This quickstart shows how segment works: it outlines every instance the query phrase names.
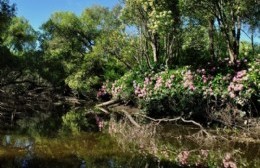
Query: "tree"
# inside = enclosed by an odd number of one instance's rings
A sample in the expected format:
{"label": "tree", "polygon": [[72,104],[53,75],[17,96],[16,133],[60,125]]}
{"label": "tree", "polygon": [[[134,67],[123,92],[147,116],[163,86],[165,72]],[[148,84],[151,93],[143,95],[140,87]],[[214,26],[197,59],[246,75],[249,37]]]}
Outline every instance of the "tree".
{"label": "tree", "polygon": [[[48,21],[42,25],[43,34],[41,36],[41,49],[43,52],[45,65],[50,65],[45,68],[46,76],[53,80],[56,86],[63,85],[68,85],[72,88],[80,90],[88,90],[92,87],[98,88],[101,82],[106,78],[104,68],[109,67],[108,71],[109,71],[116,67],[120,75],[127,64],[130,62],[123,57],[122,56],[122,49],[124,46],[125,41],[121,39],[123,31],[121,27],[121,22],[119,21],[120,7],[116,7],[111,10],[110,9],[97,6],[85,9],[80,16],[76,16],[74,13],[68,12],[60,12],[54,13]],[[115,38],[111,37],[113,34],[118,36]],[[58,70],[57,67],[61,67]]]}
{"label": "tree", "polygon": [[36,43],[38,36],[37,32],[36,32],[25,18],[13,17],[15,18],[12,18],[10,25],[6,31],[6,32],[3,37],[4,41],[4,45],[6,46],[12,51],[16,53],[20,54],[35,50],[36,48]]}
{"label": "tree", "polygon": [[[139,31],[140,35],[144,37],[144,45],[148,48],[148,43],[150,46],[152,51],[153,61],[155,65],[161,64],[168,65],[168,62],[172,62],[171,59],[177,55],[178,37],[179,30],[180,24],[180,15],[178,5],[178,0],[170,1],[165,0],[161,1],[151,0],[125,0],[125,7],[123,12],[123,16],[128,20],[130,24],[135,25]],[[145,49],[149,55],[148,49]],[[149,63],[151,59],[147,59]]]}
{"label": "tree", "polygon": [[6,64],[10,64],[15,61],[14,60],[8,48],[3,44],[4,40],[3,41],[3,36],[5,33],[7,29],[10,24],[10,22],[15,15],[15,5],[10,5],[8,0],[0,0],[0,69],[1,69],[6,66],[8,65]]}
{"label": "tree", "polygon": [[183,4],[186,4],[186,6],[193,11],[197,10],[197,13],[201,13],[200,18],[209,18],[209,37],[213,38],[212,37],[212,32],[211,34],[213,22],[217,24],[217,28],[224,39],[226,44],[229,55],[230,60],[232,64],[235,64],[239,54],[240,37],[241,33],[242,24],[248,22],[248,20],[255,21],[259,18],[259,5],[260,5],[257,1],[253,0],[211,0],[207,1],[201,0],[193,0],[191,1],[183,0]]}
{"label": "tree", "polygon": [[11,18],[14,17],[15,13],[15,5],[10,5],[8,0],[0,0],[0,45],[2,42],[2,36],[4,32],[10,23]]}

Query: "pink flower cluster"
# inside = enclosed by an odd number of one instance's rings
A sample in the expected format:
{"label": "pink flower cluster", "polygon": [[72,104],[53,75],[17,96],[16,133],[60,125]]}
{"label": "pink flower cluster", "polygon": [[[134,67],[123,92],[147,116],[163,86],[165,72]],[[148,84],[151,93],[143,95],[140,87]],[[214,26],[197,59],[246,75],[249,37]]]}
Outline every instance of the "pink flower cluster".
{"label": "pink flower cluster", "polygon": [[145,98],[152,94],[158,92],[153,92],[155,91],[159,91],[166,88],[167,89],[171,89],[173,84],[173,80],[175,77],[176,76],[172,75],[166,79],[166,81],[165,82],[162,76],[164,72],[160,74],[156,74],[155,76],[149,77],[145,77],[144,81],[141,83],[136,83],[136,81],[133,81],[134,93],[138,98]]}
{"label": "pink flower cluster", "polygon": [[169,88],[169,90],[172,86],[172,80],[170,79],[168,79],[165,83],[166,88]]}
{"label": "pink flower cluster", "polygon": [[182,165],[187,165],[188,164],[188,160],[190,153],[189,151],[183,151],[179,153],[177,157],[177,159],[180,163]]}
{"label": "pink flower cluster", "polygon": [[241,70],[243,71],[238,71],[234,77],[233,77],[232,81],[229,85],[228,87],[229,95],[231,98],[235,98],[239,92],[243,90],[244,87],[243,82],[245,80],[247,80],[246,74],[246,70]]}
{"label": "pink flower cluster", "polygon": [[222,161],[223,167],[226,168],[237,168],[237,166],[233,159],[232,158],[230,153],[226,153],[224,159]]}
{"label": "pink flower cluster", "polygon": [[115,86],[114,82],[112,85],[111,92],[114,97],[115,97],[119,96],[121,92],[123,87],[121,86]]}
{"label": "pink flower cluster", "polygon": [[160,75],[156,80],[156,82],[154,88],[156,90],[158,90],[162,85],[163,83],[163,79]]}
{"label": "pink flower cluster", "polygon": [[151,82],[149,78],[145,78],[144,82],[144,86],[142,88],[138,83],[137,85],[135,81],[133,81],[134,92],[136,96],[137,94],[137,97],[142,98],[144,98],[147,94],[147,87],[150,83]]}
{"label": "pink flower cluster", "polygon": [[147,92],[146,93],[146,88],[142,88],[138,85],[135,89],[134,93],[135,91],[135,95],[136,95],[140,98],[144,98],[146,96]]}
{"label": "pink flower cluster", "polygon": [[168,79],[165,83],[165,87],[170,89],[171,88],[173,83],[172,83],[175,76],[173,74],[172,76],[171,74],[170,79]]}
{"label": "pink flower cluster", "polygon": [[[197,73],[198,73],[202,75],[201,78],[202,76],[203,83],[207,83],[208,81],[213,79],[213,78],[211,75],[207,75],[207,74],[205,69],[197,69]],[[213,72],[217,69],[214,67],[212,67],[211,70]]]}
{"label": "pink flower cluster", "polygon": [[193,76],[190,70],[189,70],[185,73],[184,78],[184,84],[183,82],[184,88],[188,88],[192,91],[194,91],[196,89],[193,82]]}

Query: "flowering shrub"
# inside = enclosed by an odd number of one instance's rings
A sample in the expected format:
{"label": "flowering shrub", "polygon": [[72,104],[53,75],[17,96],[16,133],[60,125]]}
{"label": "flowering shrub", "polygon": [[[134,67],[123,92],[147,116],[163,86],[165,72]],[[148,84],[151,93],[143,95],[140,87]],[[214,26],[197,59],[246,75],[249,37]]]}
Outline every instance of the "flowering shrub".
{"label": "flowering shrub", "polygon": [[124,76],[117,80],[112,83],[107,82],[105,85],[106,85],[107,91],[111,94],[113,98],[117,99],[128,100],[126,101],[133,99],[134,95],[134,90],[133,86],[134,80],[138,80],[140,75],[139,72],[129,71]]}
{"label": "flowering shrub", "polygon": [[190,70],[189,70],[185,73],[184,78],[184,84],[183,82],[184,88],[188,88],[189,90],[194,91],[195,89],[195,87],[193,81],[193,79],[194,81],[193,76]]}
{"label": "flowering shrub", "polygon": [[[248,64],[247,60],[238,60],[235,67],[229,64],[227,59],[220,60],[218,64],[209,63],[203,67],[195,69],[192,67],[186,66],[171,70],[166,69],[166,70],[156,73],[152,71],[148,71],[145,73],[130,71],[121,78],[112,84],[109,91],[114,97],[119,97],[123,99],[134,99],[141,108],[153,115],[174,115],[185,114],[183,115],[198,114],[204,116],[208,112],[215,109],[224,108],[229,103],[242,108],[250,104],[252,97],[259,95],[259,62],[255,61]],[[250,110],[245,108],[242,110]],[[211,107],[209,108],[206,104],[207,104]]]}

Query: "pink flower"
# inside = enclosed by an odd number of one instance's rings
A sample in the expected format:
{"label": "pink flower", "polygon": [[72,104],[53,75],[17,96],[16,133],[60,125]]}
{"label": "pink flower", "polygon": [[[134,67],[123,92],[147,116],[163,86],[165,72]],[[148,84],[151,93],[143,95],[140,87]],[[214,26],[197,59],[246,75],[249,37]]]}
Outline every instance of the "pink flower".
{"label": "pink flower", "polygon": [[159,89],[162,85],[162,78],[163,77],[159,76],[156,81],[155,87],[154,88],[155,90]]}
{"label": "pink flower", "polygon": [[236,75],[238,77],[236,78],[241,78],[246,75],[246,70],[241,70],[243,71],[238,71]]}
{"label": "pink flower", "polygon": [[202,75],[203,83],[206,83],[208,80],[209,79],[205,76],[207,75]]}
{"label": "pink flower", "polygon": [[172,84],[172,83],[171,79],[168,79],[165,84],[166,88],[171,88]]}
{"label": "pink flower", "polygon": [[195,88],[193,82],[193,76],[190,70],[189,70],[185,73],[184,78],[184,83],[183,84],[184,88],[188,88],[193,91],[195,90]]}
{"label": "pink flower", "polygon": [[236,84],[234,88],[233,87],[234,91],[241,91],[243,88],[243,84]]}
{"label": "pink flower", "polygon": [[189,88],[192,92],[193,91],[196,89],[194,85],[193,84],[189,86]]}
{"label": "pink flower", "polygon": [[237,166],[235,162],[233,160],[230,153],[226,153],[224,159],[223,157],[222,163],[224,168],[237,168]]}
{"label": "pink flower", "polygon": [[190,152],[188,151],[182,151],[182,152],[178,154],[177,159],[182,165],[187,165]]}
{"label": "pink flower", "polygon": [[150,84],[150,80],[147,76],[144,81],[145,86],[146,85],[149,85]]}
{"label": "pink flower", "polygon": [[229,92],[229,95],[231,98],[235,98],[237,96],[233,93],[235,92]]}

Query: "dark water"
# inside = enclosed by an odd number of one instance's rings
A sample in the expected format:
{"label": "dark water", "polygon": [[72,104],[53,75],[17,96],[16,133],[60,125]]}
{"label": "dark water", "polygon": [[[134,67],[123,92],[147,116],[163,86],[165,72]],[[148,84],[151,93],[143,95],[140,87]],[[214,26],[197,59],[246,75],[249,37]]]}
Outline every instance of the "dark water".
{"label": "dark water", "polygon": [[122,151],[110,137],[104,134],[96,133],[81,133],[83,134],[71,136],[50,138],[38,137],[30,137],[18,135],[1,135],[0,158],[0,163],[1,167],[69,167],[76,167],[80,168],[89,167],[108,167],[112,168],[117,167],[144,167],[147,165],[154,167],[159,164],[156,159],[146,156],[136,155],[133,153]]}
{"label": "dark water", "polygon": [[[159,160],[153,156],[146,154],[139,154],[131,149],[123,150],[113,138],[104,131],[99,132],[95,119],[95,115],[88,113],[90,108],[81,107],[77,107],[69,105],[58,105],[44,104],[34,106],[31,111],[26,111],[26,115],[20,116],[16,116],[13,121],[1,121],[0,136],[0,167],[6,168],[19,167],[17,168],[53,167],[84,168],[88,167],[92,168],[99,167],[109,168],[142,167],[148,168],[159,167],[180,167],[172,162]],[[224,142],[214,142],[214,144],[206,144],[195,140],[191,138],[184,138],[185,135],[191,135],[198,131],[198,128],[180,125],[179,126],[167,124],[157,130],[159,144],[169,144],[179,151],[184,150],[195,150],[204,149],[212,151],[222,151],[222,153],[236,150],[241,153],[242,160],[237,160],[243,162],[248,162],[251,167],[260,167],[260,148],[259,144],[252,143]],[[106,116],[99,116],[105,119]],[[41,108],[36,107],[41,106]]]}
{"label": "dark water", "polygon": [[35,111],[31,110],[29,115],[23,116],[18,116],[12,121],[4,120],[0,130],[0,167],[7,168],[17,167],[18,168],[53,167],[84,168],[88,167],[92,168],[109,167],[107,168],[132,167],[177,167],[171,163],[159,161],[155,158],[151,156],[138,154],[130,150],[124,151],[112,137],[105,133],[105,131],[99,132],[93,115],[86,116],[87,109],[83,107],[75,107],[68,105],[53,106],[48,104],[49,105],[45,105],[46,109],[39,111],[36,104],[34,107]]}
{"label": "dark water", "polygon": [[[164,126],[159,129],[160,134],[159,136],[161,143],[170,144],[176,148],[187,150],[198,150],[202,149],[204,150],[208,150],[216,155],[223,155],[216,157],[224,158],[225,153],[232,153],[236,161],[241,167],[260,168],[260,143],[252,140],[245,140],[244,142],[242,137],[240,140],[233,140],[231,134],[230,140],[211,140],[207,141],[201,140],[201,141],[196,139],[192,136],[186,136],[189,135],[193,135],[197,133],[201,130],[196,127],[188,125],[165,124]],[[230,132],[221,130],[219,134],[220,136],[223,135],[230,134]],[[208,129],[207,131],[213,134],[217,131],[214,129]],[[243,134],[243,131],[238,132],[232,134]]]}

